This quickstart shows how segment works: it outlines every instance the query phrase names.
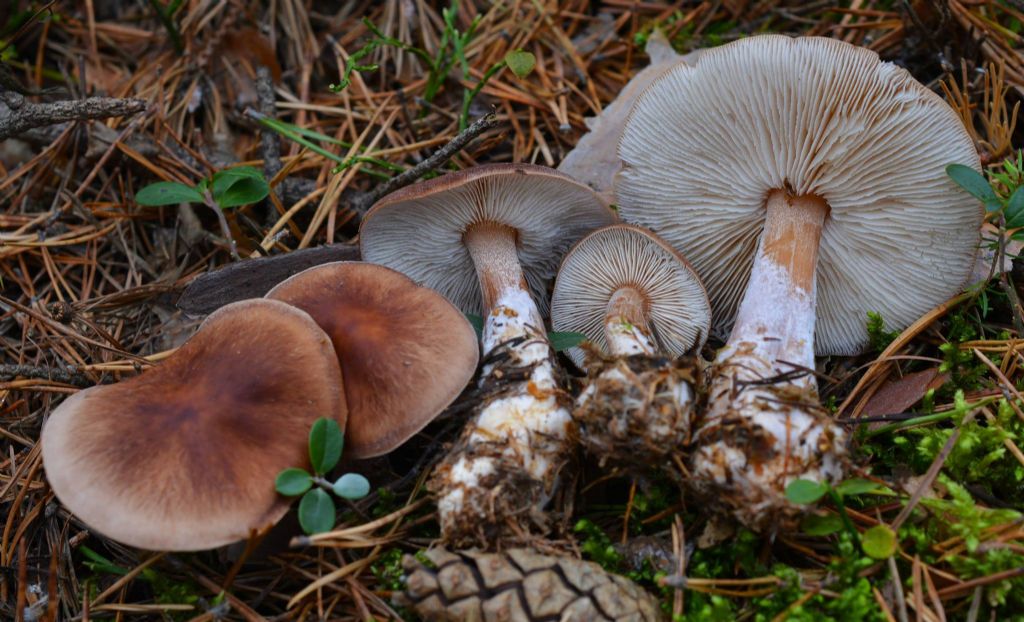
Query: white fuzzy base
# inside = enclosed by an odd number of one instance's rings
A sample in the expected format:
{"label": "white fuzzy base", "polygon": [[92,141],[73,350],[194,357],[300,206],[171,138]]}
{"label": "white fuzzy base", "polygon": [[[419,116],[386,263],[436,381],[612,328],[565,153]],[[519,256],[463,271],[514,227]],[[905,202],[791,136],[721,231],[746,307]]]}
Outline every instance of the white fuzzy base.
{"label": "white fuzzy base", "polygon": [[736,518],[753,529],[768,527],[801,510],[785,500],[785,487],[796,478],[836,483],[842,478],[845,465],[846,434],[820,407],[814,375],[806,372],[795,378],[778,380],[779,375],[813,369],[814,293],[793,288],[785,271],[760,255],[754,267],[732,337],[715,359],[705,419],[697,433],[698,447],[693,458],[695,483],[707,496],[731,507]]}
{"label": "white fuzzy base", "polygon": [[[463,454],[454,461],[441,490],[438,506],[443,531],[448,535],[474,521],[487,520],[491,490],[481,485],[481,479],[496,471],[495,459],[473,454],[474,447],[486,444],[501,447],[500,456],[506,465],[511,461],[526,476],[542,483],[544,490],[551,491],[558,468],[565,460],[572,420],[556,381],[553,352],[547,340],[537,308],[528,294],[520,290],[506,290],[499,297],[485,324],[483,340],[485,354],[513,338],[525,337],[526,341],[509,349],[512,367],[532,367],[529,379],[513,387],[483,407],[468,425],[459,447]],[[484,367],[484,382],[498,369],[496,363]],[[508,370],[511,362],[503,361],[500,368]]]}

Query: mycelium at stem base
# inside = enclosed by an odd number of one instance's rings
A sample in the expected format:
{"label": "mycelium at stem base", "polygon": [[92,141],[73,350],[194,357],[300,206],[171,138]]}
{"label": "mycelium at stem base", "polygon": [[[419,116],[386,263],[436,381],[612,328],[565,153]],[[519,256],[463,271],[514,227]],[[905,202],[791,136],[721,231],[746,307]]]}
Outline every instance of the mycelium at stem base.
{"label": "mycelium at stem base", "polygon": [[676,360],[657,354],[655,341],[645,312],[646,300],[643,294],[632,287],[625,286],[615,291],[608,303],[604,324],[604,334],[611,356],[607,357],[591,351],[592,378],[577,400],[573,415],[580,427],[581,442],[590,454],[597,456],[602,465],[608,461],[628,469],[637,466],[654,466],[663,463],[689,440],[693,398],[692,385],[699,379],[693,361],[688,358]]}
{"label": "mycelium at stem base", "polygon": [[528,291],[518,257],[514,229],[486,222],[471,226],[463,238],[476,267],[487,315],[483,332],[484,367],[481,385],[491,390],[449,455],[439,467],[430,485],[439,495],[438,508],[444,538],[453,544],[491,547],[527,534],[546,523],[541,510],[553,491],[559,470],[570,452],[569,436],[572,425],[567,396],[558,385],[553,351],[547,339],[542,318]]}
{"label": "mycelium at stem base", "polygon": [[707,415],[696,436],[698,447],[694,460],[694,484],[711,500],[729,507],[736,518],[753,529],[768,529],[796,515],[798,509],[787,502],[784,489],[795,478],[835,483],[842,478],[845,462],[845,434],[820,407],[814,375],[815,279],[819,243],[829,210],[826,201],[814,196],[794,197],[778,189],[767,196],[764,231],[732,334],[724,348],[719,352],[712,373]]}

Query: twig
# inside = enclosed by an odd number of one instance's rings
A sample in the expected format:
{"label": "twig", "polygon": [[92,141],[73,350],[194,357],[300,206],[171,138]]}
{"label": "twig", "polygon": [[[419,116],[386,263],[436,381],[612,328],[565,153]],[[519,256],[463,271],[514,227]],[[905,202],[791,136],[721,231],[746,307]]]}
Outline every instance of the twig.
{"label": "twig", "polygon": [[131,115],[143,111],[147,105],[145,100],[96,97],[79,100],[68,100],[38,104],[25,101],[22,95],[12,92],[6,92],[4,99],[10,109],[5,112],[0,112],[0,141],[15,136],[28,130],[63,122],[99,119]]}
{"label": "twig", "polygon": [[[263,170],[265,178],[270,181],[280,172],[283,166],[280,159],[281,143],[280,135],[264,124],[259,124],[260,149],[263,160]],[[262,65],[257,68],[257,75],[255,83],[259,104],[260,113],[268,117],[274,117],[276,104],[271,71],[268,67]],[[265,206],[265,221],[268,227],[272,227],[278,217],[272,198],[268,197],[264,202]],[[276,189],[272,187],[270,193],[276,193]]]}
{"label": "twig", "polygon": [[12,380],[18,378],[40,379],[63,383],[82,388],[93,386],[95,383],[83,374],[54,368],[17,364],[0,364],[0,380]]}
{"label": "twig", "polygon": [[450,141],[421,162],[404,172],[379,185],[364,196],[354,201],[352,207],[355,211],[362,213],[384,196],[399,189],[411,184],[426,173],[436,170],[443,165],[482,133],[498,124],[493,112],[478,119],[472,124]]}

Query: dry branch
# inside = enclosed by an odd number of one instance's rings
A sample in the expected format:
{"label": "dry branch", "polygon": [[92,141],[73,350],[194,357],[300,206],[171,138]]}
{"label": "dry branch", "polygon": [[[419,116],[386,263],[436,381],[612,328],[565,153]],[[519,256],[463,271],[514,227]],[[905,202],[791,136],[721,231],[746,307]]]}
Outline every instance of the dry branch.
{"label": "dry branch", "polygon": [[94,97],[81,100],[68,100],[38,104],[25,101],[20,94],[8,92],[2,95],[8,110],[0,112],[0,141],[15,136],[28,130],[64,122],[99,119],[132,115],[142,111],[146,108],[146,101],[141,99],[124,99],[101,97]]}

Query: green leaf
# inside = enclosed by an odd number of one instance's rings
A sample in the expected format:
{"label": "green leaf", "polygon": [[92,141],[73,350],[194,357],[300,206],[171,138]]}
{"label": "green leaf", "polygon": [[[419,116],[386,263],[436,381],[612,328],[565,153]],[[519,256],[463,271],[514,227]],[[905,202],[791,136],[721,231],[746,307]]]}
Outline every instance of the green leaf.
{"label": "green leaf", "polygon": [[829,513],[824,515],[810,514],[805,516],[801,523],[801,528],[804,533],[814,536],[823,536],[832,534],[840,531],[843,527],[843,523],[842,518],[838,515]]}
{"label": "green leaf", "polygon": [[853,478],[842,482],[836,486],[836,491],[843,496],[855,496],[876,491],[881,488],[880,484],[869,480],[858,478]]}
{"label": "green leaf", "polygon": [[798,479],[792,482],[786,487],[785,496],[791,503],[803,505],[812,504],[821,499],[828,491],[828,484],[816,482],[810,480]]}
{"label": "green leaf", "polygon": [[336,511],[333,499],[323,490],[319,488],[315,488],[305,494],[300,501],[298,513],[299,522],[305,532],[310,535],[329,531],[333,528],[336,518]]}
{"label": "green leaf", "polygon": [[982,174],[970,167],[959,164],[951,164],[946,167],[947,175],[957,184],[970,194],[984,203],[987,211],[997,211],[1001,206],[1001,202],[992,187]]}
{"label": "green leaf", "polygon": [[212,181],[212,191],[213,197],[221,209],[225,209],[253,203],[263,200],[269,193],[270,188],[261,171],[253,167],[243,166],[223,170],[214,174]]}
{"label": "green leaf", "polygon": [[510,70],[520,79],[524,78],[531,73],[535,66],[536,62],[536,58],[533,53],[519,49],[508,53],[505,57],[505,61]]}
{"label": "green leaf", "polygon": [[1015,228],[1024,227],[1024,187],[1018,187],[1013,193],[1010,198],[1004,213],[1006,221],[1007,228]]}
{"label": "green leaf", "polygon": [[363,476],[356,473],[346,473],[339,478],[333,485],[333,492],[339,497],[351,500],[361,499],[370,493],[370,482]]}
{"label": "green leaf", "polygon": [[304,470],[299,468],[289,468],[280,472],[275,481],[275,488],[277,492],[283,495],[292,497],[300,495],[309,490],[313,483],[312,476]]}
{"label": "green leaf", "polygon": [[897,545],[896,535],[891,528],[884,524],[880,524],[866,530],[861,537],[861,543],[865,553],[875,559],[886,559],[895,554]]}
{"label": "green leaf", "polygon": [[482,338],[482,335],[484,326],[484,322],[482,317],[478,315],[470,313],[463,313],[475,330],[477,334],[478,340]]}
{"label": "green leaf", "polygon": [[202,195],[194,188],[178,182],[157,182],[142,188],[136,195],[136,202],[141,205],[148,206],[158,206],[185,203],[203,203]]}
{"label": "green leaf", "polygon": [[343,447],[343,434],[338,424],[335,420],[327,418],[319,418],[311,428],[309,439],[309,453],[313,469],[318,474],[322,474],[331,470],[338,462],[341,456]]}
{"label": "green leaf", "polygon": [[586,335],[576,332],[548,332],[548,338],[554,351],[560,352],[577,346],[587,339]]}

